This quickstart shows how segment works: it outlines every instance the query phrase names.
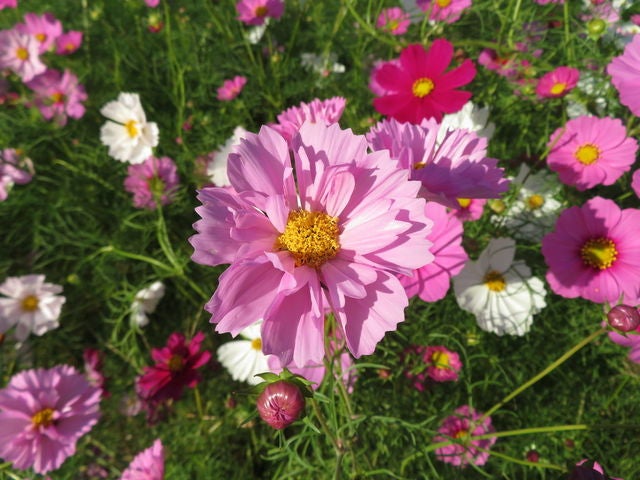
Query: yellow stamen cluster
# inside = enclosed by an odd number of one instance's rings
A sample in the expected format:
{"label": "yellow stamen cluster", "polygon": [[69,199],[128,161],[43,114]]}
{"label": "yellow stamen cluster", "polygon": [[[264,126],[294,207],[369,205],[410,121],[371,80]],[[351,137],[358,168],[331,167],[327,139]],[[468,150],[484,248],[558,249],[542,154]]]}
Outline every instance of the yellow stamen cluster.
{"label": "yellow stamen cluster", "polygon": [[615,244],[612,240],[605,238],[589,239],[582,247],[580,251],[581,258],[586,265],[600,270],[604,270],[612,266],[615,261],[616,261],[618,253]]}
{"label": "yellow stamen cluster", "polygon": [[262,343],[260,338],[257,338],[251,341],[251,348],[257,351],[261,351],[262,349]]}
{"label": "yellow stamen cluster", "polygon": [[503,275],[501,273],[494,270],[491,270],[485,274],[483,280],[488,289],[494,292],[499,292],[503,291],[506,287],[506,282]]}
{"label": "yellow stamen cluster", "polygon": [[39,33],[35,35],[35,38],[39,41],[37,42],[42,43],[47,39],[47,35],[43,33]]}
{"label": "yellow stamen cluster", "polygon": [[418,98],[422,98],[428,95],[435,87],[433,82],[430,78],[424,77],[415,81],[412,87],[412,91],[414,96]]}
{"label": "yellow stamen cluster", "polygon": [[39,304],[39,300],[37,296],[33,295],[28,295],[22,299],[21,304],[22,310],[26,312],[32,312],[38,309]]}
{"label": "yellow stamen cluster", "polygon": [[311,212],[304,210],[296,210],[289,213],[285,230],[276,240],[275,249],[281,251],[288,251],[294,257],[296,266],[306,265],[313,268],[317,268],[337,255],[340,248],[338,223],[339,219],[322,212]]}
{"label": "yellow stamen cluster", "polygon": [[63,103],[65,98],[64,94],[60,93],[61,92],[57,92],[50,95],[50,98],[53,104],[58,104]]}
{"label": "yellow stamen cluster", "polygon": [[574,155],[577,160],[581,163],[585,165],[590,165],[594,163],[599,159],[600,153],[598,147],[592,144],[586,144],[579,147],[576,151]]}
{"label": "yellow stamen cluster", "polygon": [[137,122],[134,120],[128,120],[124,126],[128,134],[131,138],[135,138],[139,133],[137,126]]}
{"label": "yellow stamen cluster", "polygon": [[558,82],[553,85],[550,90],[550,93],[554,95],[559,95],[563,93],[566,89],[567,85],[563,82]]}
{"label": "yellow stamen cluster", "polygon": [[457,198],[457,201],[461,208],[467,208],[469,207],[471,203],[471,199],[467,198]]}
{"label": "yellow stamen cluster", "polygon": [[54,416],[54,410],[50,408],[45,408],[35,413],[32,417],[32,422],[33,426],[38,427],[48,427],[54,423],[53,414]]}
{"label": "yellow stamen cluster", "polygon": [[441,369],[446,369],[450,367],[449,355],[445,352],[439,351],[435,351],[431,357],[431,361],[434,366]]}
{"label": "yellow stamen cluster", "polygon": [[443,8],[448,7],[451,3],[452,0],[436,0],[436,4],[441,8]]}
{"label": "yellow stamen cluster", "polygon": [[536,210],[540,208],[544,205],[545,200],[541,195],[537,194],[532,194],[534,195],[529,196],[526,200],[527,207],[531,210]]}
{"label": "yellow stamen cluster", "polygon": [[16,57],[22,61],[25,61],[29,59],[29,53],[27,49],[23,47],[18,47],[16,50]]}
{"label": "yellow stamen cluster", "polygon": [[268,9],[266,6],[262,5],[256,8],[254,12],[255,16],[259,18],[265,17],[268,13]]}

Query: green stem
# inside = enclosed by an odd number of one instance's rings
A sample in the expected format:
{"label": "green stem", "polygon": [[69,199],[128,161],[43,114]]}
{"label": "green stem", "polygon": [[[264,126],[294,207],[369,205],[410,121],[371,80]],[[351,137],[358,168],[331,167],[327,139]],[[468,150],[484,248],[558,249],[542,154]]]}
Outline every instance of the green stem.
{"label": "green stem", "polygon": [[574,59],[574,54],[571,42],[570,30],[570,26],[569,7],[569,1],[565,2],[564,3],[563,13],[564,17],[564,29],[565,43],[565,47],[570,65],[573,65]]}
{"label": "green stem", "polygon": [[199,392],[199,389],[197,385],[196,385],[194,389],[194,394],[197,412],[200,420],[204,419],[204,413],[201,396]]}
{"label": "green stem", "polygon": [[124,251],[110,245],[102,248],[98,250],[97,254],[108,253],[112,253],[119,256],[148,263],[154,266],[171,273],[174,273],[174,269],[171,267],[151,257],[147,256]]}
{"label": "green stem", "polygon": [[321,411],[319,406],[316,400],[313,397],[310,401],[315,415],[319,422],[322,430],[327,436],[330,440],[336,452],[337,458],[341,453],[341,449],[339,444],[336,438],[329,427],[325,418]]}
{"label": "green stem", "polygon": [[513,34],[515,25],[519,25],[515,22],[517,22],[519,16],[522,0],[517,0],[516,5],[513,12],[511,22],[511,26],[507,38],[508,45],[510,49],[514,49],[513,38]]}

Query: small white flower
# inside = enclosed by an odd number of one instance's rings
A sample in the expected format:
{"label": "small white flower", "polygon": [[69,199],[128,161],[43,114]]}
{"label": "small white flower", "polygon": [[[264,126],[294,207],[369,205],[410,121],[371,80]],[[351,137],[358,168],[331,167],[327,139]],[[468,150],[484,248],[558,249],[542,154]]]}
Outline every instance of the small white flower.
{"label": "small white flower", "polygon": [[148,287],[144,288],[137,292],[131,306],[131,311],[130,320],[131,324],[140,327],[146,326],[149,322],[147,315],[154,312],[159,302],[165,294],[165,287],[163,283],[159,281],[156,281]]}
{"label": "small white flower", "polygon": [[239,126],[234,129],[233,135],[216,151],[211,154],[210,157],[211,158],[207,164],[207,173],[212,183],[219,187],[231,186],[227,173],[228,154],[232,152],[232,147],[239,144],[241,139],[244,138],[247,131],[241,126]]}
{"label": "small white flower", "polygon": [[251,28],[245,33],[245,37],[246,37],[250,44],[258,44],[262,38],[265,32],[268,25],[270,19],[267,17],[264,24],[255,26]]}
{"label": "small white flower", "polygon": [[0,286],[0,293],[10,298],[0,298],[0,332],[4,333],[15,325],[15,338],[20,342],[26,341],[30,331],[39,336],[59,326],[58,321],[62,307],[66,300],[64,296],[56,295],[64,291],[61,286],[44,282],[45,275],[28,275],[20,277],[8,277]]}
{"label": "small white flower", "polygon": [[495,124],[488,122],[489,111],[489,107],[481,108],[469,101],[463,106],[461,110],[455,113],[445,115],[441,122],[436,141],[440,144],[449,130],[462,129],[474,132],[479,136],[489,139],[492,137],[495,130]]}
{"label": "small white flower", "polygon": [[345,72],[345,66],[337,62],[337,55],[331,51],[327,56],[323,56],[313,53],[304,53],[301,55],[301,59],[302,66],[315,72],[324,77],[326,77],[332,73],[341,73]]}
{"label": "small white flower", "polygon": [[492,239],[477,261],[468,261],[463,269],[453,280],[457,302],[461,308],[474,314],[481,329],[501,335],[506,334],[522,336],[528,332],[533,320],[533,316],[546,306],[544,298],[546,292],[542,281],[536,277],[532,277],[530,270],[523,261],[514,261],[515,243],[513,239],[507,238]]}
{"label": "small white flower", "polygon": [[117,160],[134,164],[141,163],[153,154],[152,148],[158,145],[159,131],[157,124],[153,122],[147,122],[145,113],[141,105],[139,95],[135,93],[120,93],[117,100],[109,102],[101,108],[101,114],[109,119],[101,128],[100,137],[103,144],[109,147],[109,155]]}
{"label": "small white flower", "polygon": [[262,353],[262,344],[260,334],[262,320],[243,330],[238,334],[246,340],[236,340],[228,342],[219,347],[217,351],[218,360],[229,372],[234,380],[239,381],[245,381],[252,385],[256,385],[264,380],[254,375],[270,371],[267,360],[268,357]]}

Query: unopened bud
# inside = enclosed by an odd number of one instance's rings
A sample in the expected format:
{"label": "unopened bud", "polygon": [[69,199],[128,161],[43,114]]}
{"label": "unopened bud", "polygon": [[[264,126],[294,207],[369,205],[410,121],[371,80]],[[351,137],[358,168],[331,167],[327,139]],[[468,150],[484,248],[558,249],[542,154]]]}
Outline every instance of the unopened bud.
{"label": "unopened bud", "polygon": [[640,313],[637,308],[626,305],[615,305],[607,314],[608,323],[613,328],[622,332],[630,332],[636,330],[640,325]]}
{"label": "unopened bud", "polygon": [[267,385],[257,400],[257,408],[261,418],[272,427],[276,429],[282,429],[294,422],[299,417],[305,406],[305,399],[299,387],[291,382],[281,380]]}
{"label": "unopened bud", "polygon": [[589,36],[596,38],[600,37],[607,29],[607,22],[599,18],[595,18],[588,21],[587,25],[587,29]]}

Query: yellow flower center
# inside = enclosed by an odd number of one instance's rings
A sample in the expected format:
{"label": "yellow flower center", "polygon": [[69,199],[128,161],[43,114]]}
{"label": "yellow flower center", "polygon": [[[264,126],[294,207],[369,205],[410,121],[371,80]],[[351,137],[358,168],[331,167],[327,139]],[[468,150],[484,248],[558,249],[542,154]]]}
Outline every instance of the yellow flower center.
{"label": "yellow flower center", "polygon": [[18,47],[16,50],[16,57],[22,61],[25,61],[29,59],[29,53],[27,49],[23,47]]}
{"label": "yellow flower center", "polygon": [[449,368],[450,365],[449,356],[446,352],[437,351],[432,354],[431,361],[436,368],[440,368],[444,369]]}
{"label": "yellow flower center", "polygon": [[418,170],[419,170],[425,167],[426,166],[426,162],[419,162],[415,164],[414,163],[413,169]]}
{"label": "yellow flower center", "polygon": [[38,41],[38,42],[42,43],[47,39],[47,35],[43,33],[39,33],[35,35],[35,37]]}
{"label": "yellow flower center", "polygon": [[468,438],[469,437],[469,433],[467,430],[463,429],[462,429],[455,433],[454,438],[456,439],[460,439],[464,440]]}
{"label": "yellow flower center", "polygon": [[296,266],[306,265],[313,268],[317,268],[337,255],[340,248],[338,223],[339,219],[322,212],[309,212],[305,210],[290,211],[284,233],[276,239],[275,249],[282,251],[286,250],[294,257]]}
{"label": "yellow flower center", "polygon": [[613,241],[606,238],[589,239],[582,247],[580,251],[581,258],[585,264],[599,270],[604,270],[612,266],[617,258],[618,252]]}
{"label": "yellow flower center", "polygon": [[422,98],[426,96],[433,90],[435,86],[432,80],[428,78],[424,77],[415,81],[412,87],[412,91],[415,97]]}
{"label": "yellow flower center", "polygon": [[64,48],[65,50],[70,52],[74,50],[76,47],[74,43],[69,42],[69,43],[66,44]]}
{"label": "yellow flower center", "polygon": [[443,8],[448,7],[451,3],[452,0],[436,0],[436,4],[441,8]]}
{"label": "yellow flower center", "polygon": [[503,275],[499,272],[492,270],[485,275],[483,280],[488,289],[494,292],[499,292],[503,291],[506,287],[506,282]]}
{"label": "yellow flower center", "polygon": [[168,363],[168,367],[171,372],[177,372],[183,369],[184,363],[184,359],[182,356],[178,355],[172,355],[169,360]]}
{"label": "yellow flower center", "polygon": [[137,126],[137,122],[134,120],[129,120],[125,125],[125,129],[126,129],[128,134],[131,138],[135,138],[138,134],[139,132]]}
{"label": "yellow flower center", "polygon": [[50,408],[44,408],[33,415],[31,420],[34,427],[48,427],[53,424],[54,420],[53,418],[54,410]]}
{"label": "yellow flower center", "polygon": [[61,92],[57,92],[50,95],[51,102],[55,104],[63,103],[65,98],[64,94],[60,93]]}
{"label": "yellow flower center", "polygon": [[39,300],[37,296],[33,295],[28,295],[22,299],[21,305],[23,311],[30,312],[37,310],[39,304]]}
{"label": "yellow flower center", "polygon": [[471,199],[467,198],[457,198],[457,201],[461,208],[467,208],[469,207],[471,203]]}
{"label": "yellow flower center", "polygon": [[563,93],[566,89],[567,85],[563,82],[558,82],[553,85],[550,90],[551,94],[555,95],[559,95]]}
{"label": "yellow flower center", "polygon": [[394,31],[398,29],[399,25],[399,23],[397,19],[391,19],[393,20],[389,20],[387,26],[390,31]]}
{"label": "yellow flower center", "polygon": [[597,161],[600,155],[600,152],[596,145],[590,144],[586,144],[579,147],[576,151],[574,155],[579,162],[585,165],[590,165]]}
{"label": "yellow flower center", "polygon": [[251,348],[255,350],[260,351],[262,350],[262,343],[260,338],[257,338],[251,341]]}
{"label": "yellow flower center", "polygon": [[265,17],[268,13],[268,8],[265,6],[258,6],[255,10],[254,12],[255,16],[260,18]]}
{"label": "yellow flower center", "polygon": [[532,194],[534,195],[529,196],[526,200],[527,207],[531,210],[536,210],[540,208],[544,205],[545,200],[544,199],[541,195],[537,194]]}

